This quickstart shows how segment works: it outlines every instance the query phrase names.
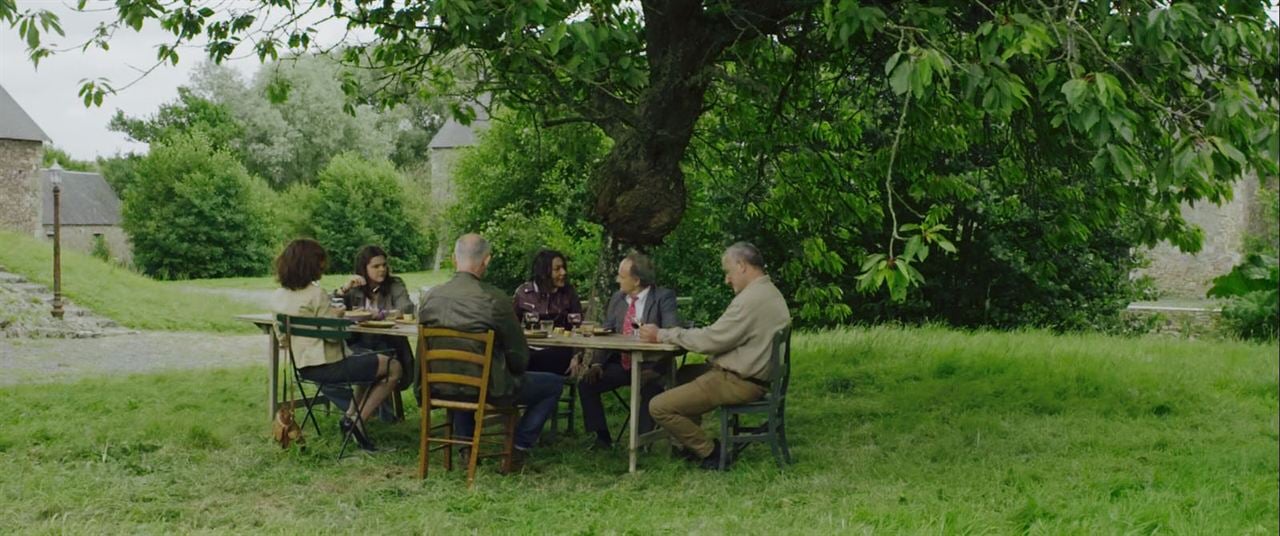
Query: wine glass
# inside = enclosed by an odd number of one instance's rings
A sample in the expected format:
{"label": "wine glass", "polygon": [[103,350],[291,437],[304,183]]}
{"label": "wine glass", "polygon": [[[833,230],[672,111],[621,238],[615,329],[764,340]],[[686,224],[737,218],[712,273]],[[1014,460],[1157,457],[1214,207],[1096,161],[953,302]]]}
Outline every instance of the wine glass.
{"label": "wine glass", "polygon": [[583,318],[581,313],[569,313],[567,316],[567,320],[570,325],[572,330],[577,331],[579,330],[583,322]]}
{"label": "wine glass", "polygon": [[534,330],[538,328],[539,321],[539,317],[536,313],[532,312],[525,312],[523,315],[524,324],[526,329]]}

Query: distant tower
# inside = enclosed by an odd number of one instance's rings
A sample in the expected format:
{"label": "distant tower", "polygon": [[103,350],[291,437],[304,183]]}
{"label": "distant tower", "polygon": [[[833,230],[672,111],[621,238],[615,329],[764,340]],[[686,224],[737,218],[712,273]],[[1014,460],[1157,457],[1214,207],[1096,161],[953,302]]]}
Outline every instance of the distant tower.
{"label": "distant tower", "polygon": [[42,158],[43,143],[51,140],[17,103],[4,88],[0,85],[0,228],[37,236],[41,236],[41,211],[42,203],[37,171]]}
{"label": "distant tower", "polygon": [[[429,143],[429,154],[431,170],[430,184],[432,205],[442,213],[456,201],[454,167],[463,150],[478,143],[476,133],[488,128],[489,118],[484,106],[471,104],[477,115],[468,127],[451,118],[447,120]],[[444,229],[437,233],[438,241],[433,268],[439,269],[441,263],[450,253],[450,249],[457,234],[470,231],[480,231],[476,229],[461,230],[453,229]],[[487,104],[490,99],[484,95],[480,100]]]}

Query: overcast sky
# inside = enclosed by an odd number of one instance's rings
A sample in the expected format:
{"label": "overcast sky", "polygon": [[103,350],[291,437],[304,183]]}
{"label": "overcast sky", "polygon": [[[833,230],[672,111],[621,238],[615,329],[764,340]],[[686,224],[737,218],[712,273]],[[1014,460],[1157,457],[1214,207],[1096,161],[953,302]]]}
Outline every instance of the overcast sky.
{"label": "overcast sky", "polygon": [[[101,107],[85,107],[77,93],[83,79],[108,78],[117,89],[138,77],[138,73],[155,63],[157,44],[172,39],[172,35],[162,30],[152,20],[140,33],[124,27],[111,39],[109,52],[92,47],[84,53],[78,49],[53,55],[42,60],[36,69],[27,58],[25,42],[6,24],[0,25],[0,83],[58,146],[80,160],[132,151],[145,151],[147,145],[131,142],[122,134],[107,130],[107,124],[118,108],[130,116],[150,116],[161,104],[176,99],[177,87],[186,83],[192,70],[205,57],[202,48],[179,49],[180,61],[176,66],[167,65],[157,69],[128,89],[106,96]],[[115,19],[112,11],[80,13],[73,10],[75,0],[16,0],[20,12],[32,7],[48,9],[59,15],[66,37],[42,34],[42,41],[64,47],[81,44],[90,37],[99,22]],[[318,40],[332,42],[343,35],[342,25],[321,25]],[[260,63],[256,56],[228,62],[247,75],[255,71]],[[105,0],[90,0],[86,9],[113,8],[114,2]],[[239,3],[243,0],[229,0],[228,4]]]}
{"label": "overcast sky", "polygon": [[[95,48],[83,53],[78,50],[57,54],[42,61],[37,70],[27,58],[25,44],[7,24],[0,28],[0,83],[52,139],[54,145],[67,151],[75,158],[88,159],[131,151],[145,151],[145,145],[130,142],[124,135],[106,129],[107,124],[118,108],[131,116],[149,116],[163,103],[175,99],[177,87],[187,82],[192,69],[204,56],[200,48],[180,49],[181,60],[178,65],[161,67],[126,90],[106,97],[101,107],[85,107],[77,94],[82,79],[108,78],[117,88],[135,79],[139,71],[153,65],[156,55],[155,45],[172,36],[151,22],[141,33],[122,28],[110,41],[111,51],[105,52]],[[114,11],[78,13],[71,8],[75,0],[17,0],[19,10],[42,7],[60,14],[66,37],[44,36],[45,41],[65,47],[85,42],[99,22],[113,18]],[[342,25],[320,24],[318,40],[331,43],[343,36]],[[256,70],[258,63],[256,57],[229,62],[246,75]],[[111,8],[115,3],[107,0],[89,0],[88,9]],[[1276,21],[1276,7],[1271,7],[1271,18]],[[242,3],[246,0],[227,0],[228,4]]]}

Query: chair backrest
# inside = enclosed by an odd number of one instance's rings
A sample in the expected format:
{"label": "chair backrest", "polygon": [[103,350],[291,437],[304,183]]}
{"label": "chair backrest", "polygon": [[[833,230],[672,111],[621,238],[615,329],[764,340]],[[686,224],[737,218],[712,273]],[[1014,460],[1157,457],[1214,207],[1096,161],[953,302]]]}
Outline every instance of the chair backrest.
{"label": "chair backrest", "polygon": [[[418,342],[419,364],[421,371],[421,381],[424,396],[430,397],[432,384],[446,384],[471,387],[478,390],[477,404],[486,404],[495,337],[493,330],[478,333],[466,332],[447,328],[420,326]],[[468,340],[483,343],[483,353],[477,353],[465,350],[433,347],[432,341],[441,339]],[[464,373],[465,367],[455,369],[448,372],[433,372],[430,365],[447,362],[475,364],[479,369],[478,375]]]}
{"label": "chair backrest", "polygon": [[[278,314],[276,316],[277,329],[288,337],[287,350],[291,364],[296,368],[292,342],[294,337],[312,338],[326,341],[345,342],[351,334],[347,331],[352,322],[340,318],[301,316]],[[343,352],[345,358],[345,344]]]}
{"label": "chair backrest", "polygon": [[771,358],[774,368],[773,378],[770,384],[770,395],[773,400],[782,400],[787,392],[789,384],[791,357],[791,326],[787,325],[776,332],[772,342]]}

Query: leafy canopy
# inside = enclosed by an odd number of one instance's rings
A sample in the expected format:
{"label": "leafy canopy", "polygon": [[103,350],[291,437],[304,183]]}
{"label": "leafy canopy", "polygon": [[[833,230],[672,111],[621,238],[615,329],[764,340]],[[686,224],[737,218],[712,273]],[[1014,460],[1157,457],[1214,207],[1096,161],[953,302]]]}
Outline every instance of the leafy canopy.
{"label": "leafy canopy", "polygon": [[[806,159],[824,173],[809,182],[881,229],[881,240],[860,252],[830,248],[853,237],[812,218],[812,198],[744,206],[747,215],[799,234],[791,254],[803,258],[803,271],[832,275],[858,265],[863,290],[886,288],[899,301],[927,276],[917,267],[979,224],[960,220],[962,203],[993,181],[1009,182],[1009,169],[1022,169],[1020,183],[1005,191],[1015,209],[1029,193],[1054,217],[1040,238],[1045,249],[1082,245],[1117,221],[1138,244],[1169,240],[1189,251],[1199,247],[1199,234],[1178,212],[1180,202],[1223,201],[1241,173],[1275,174],[1280,150],[1275,103],[1280,99],[1276,23],[1267,19],[1265,1],[1095,2],[890,2],[757,0],[602,2],[468,0],[395,4],[368,0],[266,0],[219,10],[197,1],[120,0],[115,21],[84,45],[107,47],[112,27],[137,27],[156,19],[176,39],[157,47],[157,63],[176,63],[180,45],[198,41],[212,60],[222,61],[248,45],[264,61],[320,47],[313,39],[316,20],[331,19],[376,38],[343,51],[344,61],[373,69],[374,77],[344,76],[341,86],[349,99],[390,104],[425,91],[491,92],[499,103],[558,113],[545,124],[580,121],[597,124],[614,143],[590,177],[591,217],[622,243],[656,245],[680,224],[689,200],[684,169],[694,162],[689,150],[710,116],[732,123],[732,110],[756,106],[758,121],[741,127],[756,155],[748,192],[769,191],[790,178],[777,173],[793,158]],[[27,41],[33,62],[51,53],[40,35],[60,32],[56,17],[37,9],[19,12],[12,3],[0,1],[0,13]],[[110,84],[91,80],[81,88],[85,103],[100,103]],[[812,292],[818,302],[839,298],[827,287]],[[288,85],[268,86],[268,92],[282,98]],[[736,149],[722,138],[707,147]]]}

